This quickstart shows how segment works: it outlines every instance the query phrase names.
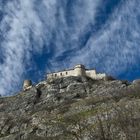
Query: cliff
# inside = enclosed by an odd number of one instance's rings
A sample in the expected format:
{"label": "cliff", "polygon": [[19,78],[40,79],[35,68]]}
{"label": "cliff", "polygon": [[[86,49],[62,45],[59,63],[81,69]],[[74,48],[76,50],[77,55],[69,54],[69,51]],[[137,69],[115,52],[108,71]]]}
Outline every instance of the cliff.
{"label": "cliff", "polygon": [[93,80],[89,78],[79,77],[66,77],[68,78],[51,79],[45,82],[43,82],[32,88],[26,91],[22,91],[18,94],[14,96],[8,97],[0,97],[0,140],[67,140],[139,140],[140,138],[140,85],[139,81],[135,81],[134,83],[130,83],[126,81],[114,80]]}

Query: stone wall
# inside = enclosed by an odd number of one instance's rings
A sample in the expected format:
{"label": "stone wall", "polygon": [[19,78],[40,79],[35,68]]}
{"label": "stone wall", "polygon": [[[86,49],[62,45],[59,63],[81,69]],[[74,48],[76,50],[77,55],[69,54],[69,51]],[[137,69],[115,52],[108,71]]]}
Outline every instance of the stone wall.
{"label": "stone wall", "polygon": [[75,76],[87,76],[93,79],[102,79],[107,75],[105,73],[101,74],[103,73],[96,73],[96,70],[86,70],[84,66],[82,65],[77,65],[73,68],[75,69],[60,71],[61,72],[56,72],[48,74],[47,75],[48,80],[50,78],[58,78],[62,77]]}
{"label": "stone wall", "polygon": [[86,75],[89,77],[94,77],[98,74],[96,74],[96,70],[86,70]]}
{"label": "stone wall", "polygon": [[[98,80],[98,79],[103,79],[107,76],[105,73],[98,73],[95,77],[93,77],[93,79],[97,79]],[[91,78],[92,78],[92,77]]]}
{"label": "stone wall", "polygon": [[86,74],[84,65],[77,65],[75,66],[73,72],[74,70],[74,75],[77,76],[86,76]]}
{"label": "stone wall", "polygon": [[48,74],[47,73],[47,78],[54,78],[65,77],[72,76],[76,76],[76,74],[74,70],[64,70],[66,71],[56,72]]}
{"label": "stone wall", "polygon": [[30,80],[24,80],[23,87],[23,89],[24,91],[30,89],[32,86],[32,81]]}

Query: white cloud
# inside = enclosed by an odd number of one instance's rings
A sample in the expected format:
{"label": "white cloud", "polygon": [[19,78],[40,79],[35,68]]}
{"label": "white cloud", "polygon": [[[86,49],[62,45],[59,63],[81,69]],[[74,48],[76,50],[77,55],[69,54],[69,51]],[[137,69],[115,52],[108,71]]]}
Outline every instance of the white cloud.
{"label": "white cloud", "polygon": [[77,56],[73,58],[71,63],[79,62],[77,61],[83,62],[90,66],[93,65],[99,68],[99,66],[102,71],[105,71],[114,75],[118,75],[126,71],[132,67],[133,65],[137,65],[137,64],[139,60],[140,47],[140,30],[139,25],[140,25],[139,21],[140,13],[139,6],[140,2],[138,0],[134,0],[134,1],[129,0],[120,4],[110,18],[104,27],[101,28],[103,29],[99,31],[98,34],[91,36],[88,42],[84,48],[80,51],[78,52]]}
{"label": "white cloud", "polygon": [[[8,94],[12,94],[12,92],[19,88],[19,86],[24,78],[25,71],[28,71],[27,66],[31,64],[32,53],[36,52],[41,54],[43,50],[44,43],[47,48],[46,51],[53,49],[53,57],[49,60],[45,60],[52,64],[54,69],[59,69],[73,66],[77,63],[82,63],[88,66],[95,66],[109,73],[115,74],[119,74],[124,71],[132,65],[136,65],[139,58],[140,49],[139,47],[140,41],[139,32],[139,21],[140,11],[138,6],[140,2],[137,0],[122,2],[111,16],[108,21],[99,31],[94,34],[91,34],[89,40],[83,45],[80,40],[84,39],[84,35],[91,30],[96,21],[95,17],[98,16],[98,6],[103,5],[103,0],[83,0],[73,1],[69,6],[67,1],[49,0],[44,0],[40,1],[36,0],[14,0],[12,1],[8,1],[4,6],[0,6],[0,10],[2,9],[3,14],[3,18],[0,24],[0,29],[3,39],[3,40],[0,44],[1,49],[4,53],[3,62],[0,66],[0,94],[4,95]],[[70,51],[69,56],[62,60],[58,62],[58,58],[64,55],[64,53]],[[47,71],[50,69],[46,65]],[[53,45],[49,46],[52,42]]]}
{"label": "white cloud", "polygon": [[[35,11],[33,9],[33,4],[31,1],[25,0],[23,1],[11,1],[6,4],[4,13],[6,13],[0,25],[0,29],[2,30],[2,34],[4,37],[3,43],[2,41],[1,45],[1,49],[5,50],[4,51],[4,62],[0,67],[0,78],[1,76],[0,85],[0,93],[1,95],[12,94],[13,91],[19,86],[23,79],[22,75],[25,70],[26,63],[30,63],[31,51],[35,51],[39,52],[41,50],[43,45],[40,43],[42,43],[41,38],[43,30],[42,28],[42,24],[39,19],[36,15]],[[37,46],[31,47],[29,37],[30,31],[31,30],[35,31],[34,32],[34,36],[37,41],[39,41],[39,45],[36,47]],[[6,29],[9,28],[8,30]]]}

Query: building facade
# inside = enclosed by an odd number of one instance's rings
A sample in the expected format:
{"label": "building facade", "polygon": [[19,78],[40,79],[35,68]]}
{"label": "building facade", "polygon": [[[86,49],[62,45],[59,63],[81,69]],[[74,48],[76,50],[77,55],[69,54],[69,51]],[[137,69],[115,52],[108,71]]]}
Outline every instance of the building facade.
{"label": "building facade", "polygon": [[106,75],[105,73],[97,73],[96,70],[90,70],[86,69],[84,65],[78,64],[80,65],[77,65],[72,69],[62,71],[58,72],[55,72],[47,74],[47,79],[54,78],[66,77],[71,76],[86,76],[91,78],[94,79],[98,80],[99,79],[103,79],[107,76]]}

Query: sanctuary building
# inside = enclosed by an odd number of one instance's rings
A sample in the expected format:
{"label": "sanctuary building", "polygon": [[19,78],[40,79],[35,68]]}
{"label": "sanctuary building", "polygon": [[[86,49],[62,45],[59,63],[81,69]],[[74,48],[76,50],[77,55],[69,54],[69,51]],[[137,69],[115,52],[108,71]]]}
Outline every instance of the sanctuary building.
{"label": "sanctuary building", "polygon": [[105,73],[97,73],[95,69],[92,70],[86,69],[84,65],[78,64],[80,65],[77,65],[72,69],[62,71],[58,72],[55,72],[47,74],[47,79],[54,78],[58,78],[72,76],[86,76],[96,80],[103,79],[107,76]]}

